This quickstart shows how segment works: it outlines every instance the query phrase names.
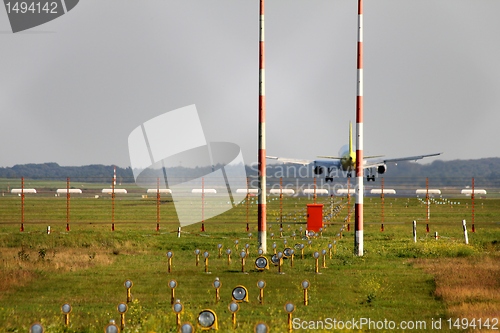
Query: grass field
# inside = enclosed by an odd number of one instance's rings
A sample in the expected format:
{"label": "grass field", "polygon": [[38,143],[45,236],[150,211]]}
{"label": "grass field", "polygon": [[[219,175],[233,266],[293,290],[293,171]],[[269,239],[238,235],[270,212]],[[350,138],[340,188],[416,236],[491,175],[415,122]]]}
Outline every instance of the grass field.
{"label": "grass field", "polygon": [[[471,199],[438,199],[431,204],[430,232],[426,233],[426,205],[416,198],[385,198],[383,206],[379,197],[365,198],[365,253],[363,257],[353,256],[353,223],[347,232],[346,219],[350,210],[346,198],[317,198],[325,205],[324,214],[334,213],[322,235],[311,239],[312,243],[292,235],[306,229],[304,214],[306,205],[313,199],[288,197],[281,202],[277,197],[268,197],[268,251],[276,242],[278,250],[300,243],[306,244],[303,259],[297,249],[293,268],[288,258],[284,262],[281,275],[273,264],[263,273],[254,268],[257,251],[256,205],[253,200],[207,221],[205,232],[200,232],[200,224],[185,227],[179,239],[176,233],[178,223],[171,199],[161,199],[160,231],[156,231],[157,198],[142,198],[139,194],[116,198],[114,205],[115,231],[111,231],[111,198],[73,195],[70,201],[70,232],[66,231],[67,198],[43,195],[25,197],[25,232],[20,232],[21,198],[9,195],[0,198],[0,327],[4,332],[27,332],[32,322],[41,322],[47,332],[101,332],[110,319],[120,320],[116,305],[126,300],[125,279],[133,280],[133,300],[126,315],[125,332],[177,332],[176,321],[171,307],[169,281],[174,278],[178,283],[174,296],[185,305],[181,320],[195,324],[198,312],[209,307],[217,313],[220,332],[233,331],[229,307],[232,288],[242,284],[248,289],[249,303],[241,303],[237,318],[237,331],[250,333],[257,322],[266,322],[272,332],[286,332],[288,327],[284,305],[288,300],[296,305],[292,327],[298,331],[333,331],[333,323],[344,331],[389,331],[393,322],[397,332],[405,325],[413,331],[429,331],[441,324],[441,331],[452,331],[483,330],[500,327],[500,199],[477,199],[475,203],[475,233],[470,233]],[[335,252],[331,259],[326,255],[326,267],[316,274],[313,252],[325,249],[335,242]],[[251,246],[244,273],[234,242],[237,238],[240,250],[247,243]],[[65,327],[60,308],[66,301],[73,306],[69,327]],[[210,252],[207,274],[202,258],[197,267],[194,249]],[[305,307],[300,283],[306,278],[310,281],[309,304]],[[257,282],[260,278],[266,281],[264,304],[259,304]],[[218,243],[234,251],[230,265],[225,254],[218,258]],[[212,284],[217,276],[222,283],[220,300],[217,304]],[[469,245],[464,244],[461,219],[469,221]],[[168,273],[165,252],[174,251],[172,271]],[[417,221],[417,243],[412,238],[412,219]],[[280,237],[279,220],[283,218],[283,238]],[[246,230],[247,211],[251,236]],[[46,233],[46,225],[51,225],[51,234]],[[467,318],[467,322],[457,322],[456,318]],[[434,231],[439,232],[439,240],[434,239]],[[381,232],[382,214],[385,228]]]}

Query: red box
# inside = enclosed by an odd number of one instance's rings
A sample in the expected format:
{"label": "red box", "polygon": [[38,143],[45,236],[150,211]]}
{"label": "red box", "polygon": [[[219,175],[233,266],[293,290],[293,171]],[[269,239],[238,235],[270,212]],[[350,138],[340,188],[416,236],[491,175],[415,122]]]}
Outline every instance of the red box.
{"label": "red box", "polygon": [[307,230],[311,230],[317,232],[319,232],[320,228],[323,228],[324,224],[323,223],[323,204],[307,204]]}

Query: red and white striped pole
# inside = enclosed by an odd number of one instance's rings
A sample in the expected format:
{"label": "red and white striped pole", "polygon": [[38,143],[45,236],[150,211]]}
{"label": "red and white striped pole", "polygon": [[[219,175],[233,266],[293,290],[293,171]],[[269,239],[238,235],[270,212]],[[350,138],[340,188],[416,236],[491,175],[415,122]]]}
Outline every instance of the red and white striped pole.
{"label": "red and white striped pole", "polygon": [[260,0],[260,16],[259,61],[259,141],[258,162],[259,174],[258,213],[258,246],[262,249],[263,253],[267,253],[267,234],[266,211],[266,156],[265,133],[265,60],[264,27],[264,0]]}
{"label": "red and white striped pole", "polygon": [[356,112],[356,132],[357,136],[356,141],[356,192],[355,215],[355,227],[354,250],[354,254],[358,256],[363,256],[363,193],[364,189],[363,182],[364,175],[363,168],[363,0],[358,0],[358,38],[357,73],[357,89]]}

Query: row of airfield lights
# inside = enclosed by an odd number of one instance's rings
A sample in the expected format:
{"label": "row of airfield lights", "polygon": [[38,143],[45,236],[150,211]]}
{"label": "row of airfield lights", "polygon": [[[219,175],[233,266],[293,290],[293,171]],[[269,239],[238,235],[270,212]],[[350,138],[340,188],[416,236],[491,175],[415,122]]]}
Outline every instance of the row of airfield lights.
{"label": "row of airfield lights", "polygon": [[[128,310],[128,304],[132,299],[130,291],[133,285],[132,280],[125,280],[124,285],[127,290],[127,303],[122,303],[118,304],[117,309],[120,315],[120,325],[118,326],[115,320],[111,320],[104,328],[104,333],[118,333],[125,328],[126,323],[125,319],[125,315]],[[175,300],[175,289],[178,283],[174,280],[169,280],[169,286],[171,289],[171,299],[172,309],[176,317],[176,322],[179,332],[194,332],[194,327],[190,322],[181,323],[181,315],[184,309],[183,305],[179,299]],[[238,285],[232,291],[231,295],[232,301],[228,306],[230,312],[233,329],[237,327],[236,313],[240,310],[239,302],[249,302],[248,289],[242,285]],[[217,314],[212,309],[204,309],[197,315],[198,326],[203,330],[218,329],[218,321]],[[71,304],[65,302],[60,309],[63,314],[65,326],[69,327],[70,321],[69,316],[72,310]],[[295,304],[288,302],[283,306],[288,315],[288,323],[289,331],[292,331],[292,314],[295,310]],[[303,303],[306,307],[309,303],[308,290],[310,286],[310,282],[306,279],[301,282],[304,298]],[[266,285],[265,280],[260,280],[256,283],[259,290],[259,303],[264,305],[264,289]],[[269,327],[266,323],[260,322],[254,326],[254,332],[263,333],[269,332]],[[223,283],[217,277],[213,283],[216,293],[216,303],[221,300],[219,291]],[[30,333],[44,333],[44,329],[41,323],[33,323],[30,328]]]}

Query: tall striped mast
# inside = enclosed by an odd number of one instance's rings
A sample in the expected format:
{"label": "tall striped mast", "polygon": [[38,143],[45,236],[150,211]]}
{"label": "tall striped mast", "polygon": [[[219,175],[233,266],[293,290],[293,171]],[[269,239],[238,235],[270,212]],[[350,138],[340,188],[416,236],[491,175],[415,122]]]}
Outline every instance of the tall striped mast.
{"label": "tall striped mast", "polygon": [[265,254],[267,251],[267,234],[266,211],[266,156],[265,133],[265,60],[264,27],[264,0],[260,0],[260,16],[259,61],[259,146],[258,157],[259,179],[258,208],[258,244]]}
{"label": "tall striped mast", "polygon": [[357,136],[356,143],[356,191],[355,214],[355,227],[354,250],[354,254],[358,256],[363,256],[363,194],[364,190],[363,181],[364,176],[363,167],[363,84],[363,0],[358,0],[358,37],[357,72],[357,88],[356,111],[356,132]]}

